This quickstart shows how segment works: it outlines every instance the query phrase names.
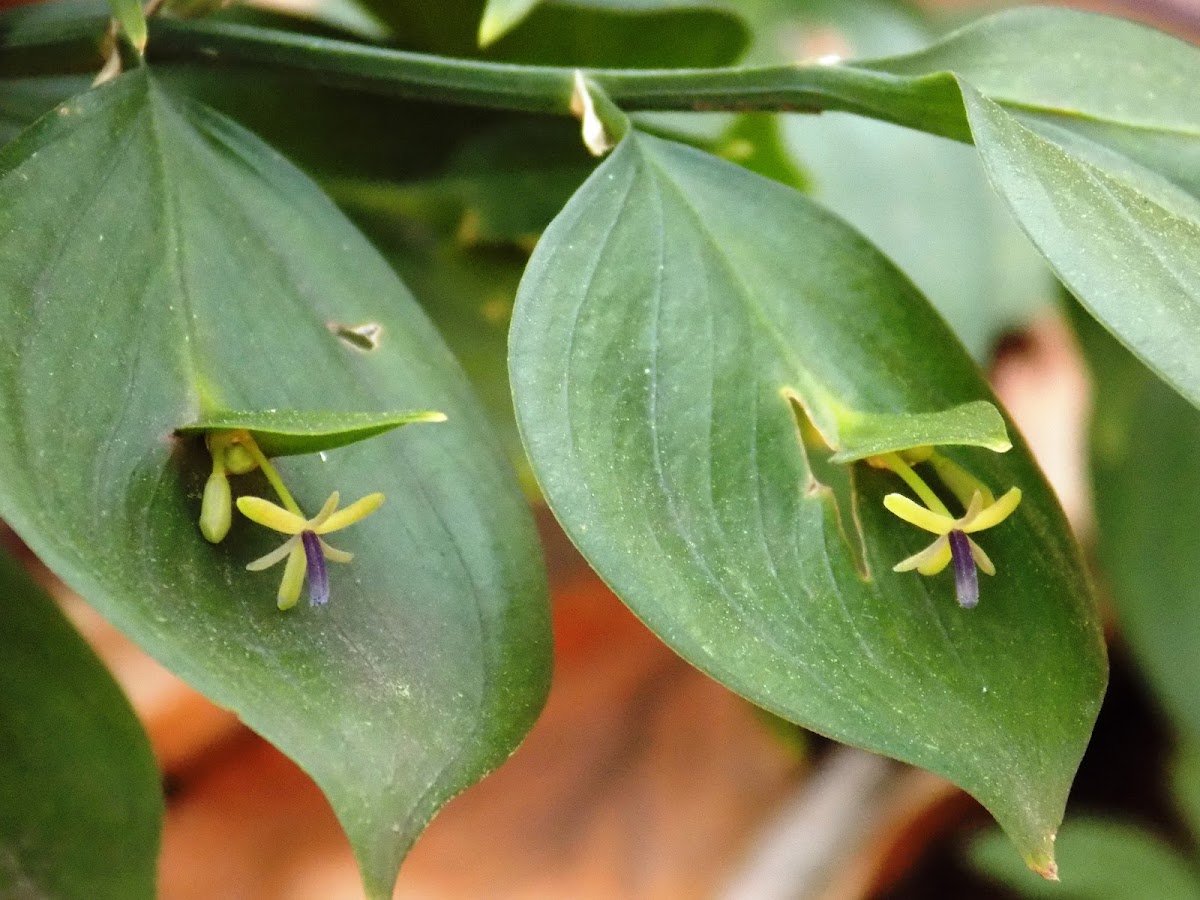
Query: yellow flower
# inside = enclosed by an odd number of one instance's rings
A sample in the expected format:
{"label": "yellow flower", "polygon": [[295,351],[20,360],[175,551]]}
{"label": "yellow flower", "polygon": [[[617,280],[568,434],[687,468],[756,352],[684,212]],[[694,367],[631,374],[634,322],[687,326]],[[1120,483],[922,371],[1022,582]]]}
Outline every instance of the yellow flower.
{"label": "yellow flower", "polygon": [[986,501],[980,490],[975,490],[966,511],[962,517],[955,519],[943,510],[934,511],[899,493],[888,494],[883,501],[886,508],[903,520],[939,536],[928,547],[896,564],[893,568],[898,572],[916,570],[923,575],[939,574],[953,559],[955,566],[956,591],[959,604],[966,609],[977,605],[979,594],[976,566],[990,576],[995,574],[995,566],[982,548],[967,535],[993,527],[1008,518],[1020,503],[1022,492],[1015,486],[996,501],[988,494]]}
{"label": "yellow flower", "polygon": [[329,585],[325,559],[344,564],[352,559],[352,554],[331,547],[319,536],[348,527],[376,511],[385,500],[383,493],[373,493],[338,511],[339,493],[334,491],[317,515],[310,519],[257,496],[245,496],[237,498],[237,506],[240,512],[252,521],[292,537],[275,550],[248,564],[246,568],[251,571],[263,570],[287,558],[278,594],[278,607],[282,610],[290,609],[298,601],[307,572],[309,581],[310,604],[323,605],[329,601]]}

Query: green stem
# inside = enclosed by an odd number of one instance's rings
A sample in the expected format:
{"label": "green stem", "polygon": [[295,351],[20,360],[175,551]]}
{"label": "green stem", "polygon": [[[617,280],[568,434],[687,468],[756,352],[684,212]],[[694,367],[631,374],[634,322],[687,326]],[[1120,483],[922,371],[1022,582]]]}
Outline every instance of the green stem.
{"label": "green stem", "polygon": [[[150,23],[149,59],[160,62],[183,61],[256,64],[363,91],[424,100],[542,113],[569,114],[575,69],[447,58],[235,24],[157,18]],[[954,78],[908,79],[863,67],[796,64],[776,67],[649,70],[590,69],[583,74],[622,110],[731,111],[847,111],[962,140],[971,139]]]}
{"label": "green stem", "polygon": [[251,436],[247,435],[242,443],[254,459],[268,481],[279,497],[285,508],[303,518],[307,519],[306,515],[296,502],[282,481],[276,470]]}
{"label": "green stem", "polygon": [[903,479],[908,486],[914,491],[930,510],[944,515],[952,519],[956,518],[932,490],[897,453],[888,453],[878,457],[890,470]]}
{"label": "green stem", "polygon": [[969,507],[975,493],[980,493],[982,504],[986,507],[995,502],[994,496],[988,487],[965,468],[935,451],[928,460],[940,479],[955,495],[965,510]]}

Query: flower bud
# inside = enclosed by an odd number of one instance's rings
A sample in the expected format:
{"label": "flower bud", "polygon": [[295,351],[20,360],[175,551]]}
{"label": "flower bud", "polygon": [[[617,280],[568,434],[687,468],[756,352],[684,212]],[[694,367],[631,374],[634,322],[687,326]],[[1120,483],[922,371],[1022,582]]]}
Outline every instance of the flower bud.
{"label": "flower bud", "polygon": [[230,529],[232,517],[231,511],[232,507],[231,491],[228,479],[221,466],[215,466],[205,485],[199,522],[201,532],[206,539],[214,544],[222,541]]}
{"label": "flower bud", "polygon": [[230,474],[241,475],[252,471],[258,467],[258,463],[246,447],[239,443],[233,443],[226,449],[224,464],[226,469]]}

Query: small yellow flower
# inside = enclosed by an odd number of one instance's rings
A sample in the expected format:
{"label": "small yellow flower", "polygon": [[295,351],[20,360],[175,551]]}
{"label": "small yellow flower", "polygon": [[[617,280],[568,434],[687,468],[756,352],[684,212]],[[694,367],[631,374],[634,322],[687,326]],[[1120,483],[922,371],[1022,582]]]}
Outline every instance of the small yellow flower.
{"label": "small yellow flower", "polygon": [[901,519],[938,536],[936,540],[923,550],[897,563],[893,568],[898,572],[915,570],[924,575],[933,575],[942,571],[953,559],[955,566],[956,592],[960,605],[969,609],[977,604],[979,595],[976,566],[990,576],[995,574],[995,566],[982,548],[967,535],[993,527],[1008,518],[1020,503],[1022,492],[1014,487],[997,500],[985,499],[979,490],[975,491],[964,515],[956,519],[942,512],[929,509],[898,493],[888,494],[883,501],[886,508]]}
{"label": "small yellow flower", "polygon": [[353,559],[352,554],[331,547],[319,536],[348,527],[376,511],[385,500],[383,493],[373,493],[338,511],[339,493],[334,491],[317,515],[309,519],[260,497],[246,496],[237,498],[237,507],[242,514],[256,523],[291,536],[280,547],[247,565],[249,571],[260,571],[288,558],[278,593],[278,607],[282,610],[290,609],[298,601],[307,573],[309,581],[310,601],[312,605],[323,605],[329,601],[328,575],[324,560],[345,563]]}

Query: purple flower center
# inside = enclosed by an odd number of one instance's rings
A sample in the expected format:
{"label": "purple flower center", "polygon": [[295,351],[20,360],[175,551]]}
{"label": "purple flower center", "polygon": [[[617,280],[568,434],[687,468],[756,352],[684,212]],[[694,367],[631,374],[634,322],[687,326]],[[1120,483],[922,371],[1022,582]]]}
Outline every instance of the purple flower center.
{"label": "purple flower center", "polygon": [[951,530],[948,534],[954,568],[957,599],[962,608],[972,608],[977,605],[979,597],[978,576],[968,537],[961,530]]}
{"label": "purple flower center", "polygon": [[329,599],[329,585],[327,568],[325,559],[318,536],[311,530],[301,531],[301,538],[305,552],[307,565],[307,576],[309,588],[310,605],[317,606],[326,604]]}

